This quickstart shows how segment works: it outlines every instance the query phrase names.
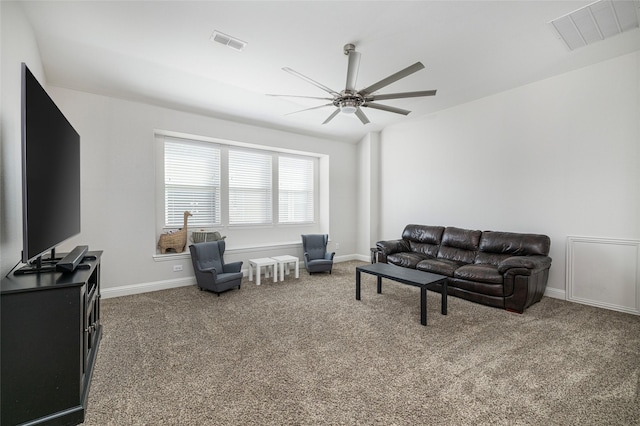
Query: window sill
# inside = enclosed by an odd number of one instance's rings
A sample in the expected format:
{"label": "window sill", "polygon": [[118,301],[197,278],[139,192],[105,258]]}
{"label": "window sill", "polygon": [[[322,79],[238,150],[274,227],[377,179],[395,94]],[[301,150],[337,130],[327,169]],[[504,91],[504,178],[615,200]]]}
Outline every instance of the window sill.
{"label": "window sill", "polygon": [[[270,249],[277,249],[288,248],[301,249],[303,243],[296,241],[289,241],[291,242],[286,242],[240,247],[226,248],[225,253],[229,254],[252,253],[250,252],[264,251]],[[190,253],[187,248],[183,253],[175,253],[161,254],[157,253],[153,255],[154,262],[161,262],[174,261],[180,259],[190,259]]]}

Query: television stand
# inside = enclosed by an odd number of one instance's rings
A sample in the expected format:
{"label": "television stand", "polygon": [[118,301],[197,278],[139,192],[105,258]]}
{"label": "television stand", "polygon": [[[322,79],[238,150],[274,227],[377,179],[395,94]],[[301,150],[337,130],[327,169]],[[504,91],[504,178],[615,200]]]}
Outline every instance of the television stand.
{"label": "television stand", "polygon": [[100,265],[102,250],[86,253],[95,260],[85,260],[81,267],[70,273],[35,273],[23,275],[9,275],[1,280],[0,315],[0,332],[3,340],[0,349],[1,364],[0,415],[3,424],[58,425],[80,424],[84,421],[90,384],[102,332],[100,316]]}

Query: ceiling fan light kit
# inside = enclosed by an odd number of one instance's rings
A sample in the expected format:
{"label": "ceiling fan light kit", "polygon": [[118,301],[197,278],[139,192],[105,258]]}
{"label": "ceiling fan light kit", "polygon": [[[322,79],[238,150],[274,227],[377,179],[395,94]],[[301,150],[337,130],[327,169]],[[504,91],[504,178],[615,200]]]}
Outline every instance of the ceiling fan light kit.
{"label": "ceiling fan light kit", "polygon": [[364,102],[362,96],[356,94],[352,95],[345,94],[340,96],[333,101],[333,105],[339,108],[343,113],[351,114],[355,112]]}
{"label": "ceiling fan light kit", "polygon": [[346,44],[343,49],[344,54],[348,56],[348,64],[345,89],[338,92],[322,84],[287,67],[283,68],[283,70],[313,85],[330,94],[332,98],[325,98],[295,95],[269,95],[274,96],[292,97],[327,100],[331,103],[294,112],[295,113],[331,106],[336,108],[332,113],[322,124],[327,124],[339,113],[354,115],[364,124],[369,124],[369,120],[361,109],[365,107],[403,115],[407,115],[412,111],[376,103],[373,101],[382,100],[408,98],[415,97],[432,96],[436,95],[436,90],[430,90],[376,95],[375,92],[424,68],[423,64],[418,62],[383,79],[359,91],[355,89],[360,60],[360,53],[356,51],[354,44]]}

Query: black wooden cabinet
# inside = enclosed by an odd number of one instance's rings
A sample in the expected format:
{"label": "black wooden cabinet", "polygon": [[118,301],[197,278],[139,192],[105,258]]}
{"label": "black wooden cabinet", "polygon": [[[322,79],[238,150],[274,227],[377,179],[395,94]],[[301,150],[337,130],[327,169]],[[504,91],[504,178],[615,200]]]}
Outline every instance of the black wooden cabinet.
{"label": "black wooden cabinet", "polygon": [[10,275],[2,279],[0,321],[1,404],[0,421],[3,426],[21,424],[74,425],[83,422],[90,383],[102,330],[100,322],[100,265],[101,251],[87,252],[83,265],[71,273],[44,273],[15,276]]}

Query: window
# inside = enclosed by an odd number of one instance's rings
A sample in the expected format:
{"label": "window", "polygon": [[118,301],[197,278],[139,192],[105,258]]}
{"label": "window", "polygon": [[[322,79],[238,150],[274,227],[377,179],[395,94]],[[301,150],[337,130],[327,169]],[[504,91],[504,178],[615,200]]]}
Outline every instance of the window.
{"label": "window", "polygon": [[200,140],[174,135],[158,134],[158,141],[162,148],[158,150],[158,192],[165,195],[157,200],[158,213],[165,215],[158,227],[159,233],[168,228],[178,228],[183,226],[183,211],[190,211],[193,215],[188,219],[189,228],[218,228],[236,226],[237,230],[245,229],[249,233],[252,226],[270,226],[287,225],[276,234],[287,241],[298,238],[300,232],[309,232],[317,227],[319,159],[317,155],[309,155],[248,147],[244,144],[204,138]]}
{"label": "window", "polygon": [[279,223],[299,223],[312,222],[314,215],[314,163],[311,159],[303,158],[296,158],[280,156],[278,169],[279,173]]}
{"label": "window", "polygon": [[257,151],[229,150],[229,225],[248,224],[272,224],[272,156]]}
{"label": "window", "polygon": [[221,224],[220,197],[220,148],[214,144],[188,141],[166,138],[164,145],[164,163],[165,227],[182,227],[184,211],[189,211],[193,214],[189,221],[192,225],[203,226],[209,226]]}

